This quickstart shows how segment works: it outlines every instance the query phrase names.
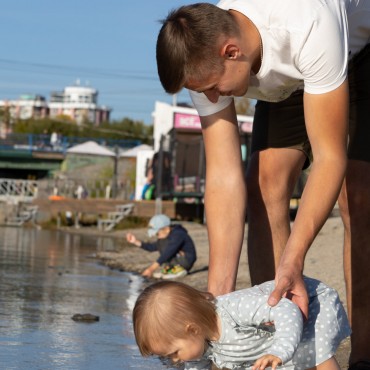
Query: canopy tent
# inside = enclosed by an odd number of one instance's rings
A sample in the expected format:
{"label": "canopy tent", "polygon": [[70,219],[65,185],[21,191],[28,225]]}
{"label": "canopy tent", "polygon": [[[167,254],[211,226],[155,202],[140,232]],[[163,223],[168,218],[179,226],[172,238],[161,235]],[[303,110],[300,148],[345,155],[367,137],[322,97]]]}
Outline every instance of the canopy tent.
{"label": "canopy tent", "polygon": [[87,141],[87,142],[80,144],[77,145],[72,147],[67,150],[67,154],[85,154],[101,156],[106,156],[115,157],[116,155],[114,152],[99,144],[93,141]]}
{"label": "canopy tent", "polygon": [[123,152],[120,156],[121,157],[137,157],[138,153],[142,151],[148,151],[148,150],[152,151],[154,149],[150,146],[145,144],[142,144]]}

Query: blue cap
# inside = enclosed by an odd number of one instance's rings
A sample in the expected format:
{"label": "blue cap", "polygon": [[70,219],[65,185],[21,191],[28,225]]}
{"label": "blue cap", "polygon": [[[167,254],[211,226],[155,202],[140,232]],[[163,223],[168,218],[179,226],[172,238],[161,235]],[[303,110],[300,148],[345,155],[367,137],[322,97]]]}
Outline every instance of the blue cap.
{"label": "blue cap", "polygon": [[149,237],[152,237],[157,234],[159,230],[167,226],[170,226],[171,222],[170,218],[163,214],[159,214],[152,217],[149,222],[148,229],[148,233]]}

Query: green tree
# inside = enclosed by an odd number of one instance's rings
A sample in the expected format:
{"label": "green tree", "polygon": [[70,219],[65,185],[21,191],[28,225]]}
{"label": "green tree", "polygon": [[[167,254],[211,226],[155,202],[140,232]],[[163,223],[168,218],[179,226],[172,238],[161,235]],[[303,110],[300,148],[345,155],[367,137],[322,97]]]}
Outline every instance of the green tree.
{"label": "green tree", "polygon": [[8,130],[11,122],[11,118],[10,109],[9,107],[4,107],[0,108],[0,123],[4,125],[6,130]]}
{"label": "green tree", "polygon": [[15,133],[46,134],[44,133],[50,134],[55,131],[66,137],[83,137],[101,139],[123,139],[140,140],[144,143],[150,144],[152,142],[153,130],[153,125],[146,125],[141,121],[135,121],[128,118],[125,118],[120,121],[105,122],[98,126],[90,122],[86,121],[79,125],[74,121],[65,116],[61,116],[53,119],[49,118],[37,119],[17,120],[13,126],[13,132]]}

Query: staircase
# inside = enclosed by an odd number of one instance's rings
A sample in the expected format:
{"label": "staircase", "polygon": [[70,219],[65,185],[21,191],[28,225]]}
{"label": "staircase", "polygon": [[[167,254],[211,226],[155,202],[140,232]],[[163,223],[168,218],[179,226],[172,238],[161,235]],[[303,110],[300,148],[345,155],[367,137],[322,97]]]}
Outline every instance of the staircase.
{"label": "staircase", "polygon": [[17,226],[17,227],[21,226],[25,223],[30,221],[35,224],[36,216],[37,216],[38,208],[37,206],[27,205],[23,205],[21,210],[14,216],[9,217],[6,221],[5,224],[7,226]]}
{"label": "staircase", "polygon": [[103,219],[104,218],[99,218],[98,221],[98,229],[104,231],[110,231],[120,222],[133,211],[134,205],[135,204],[129,203],[131,204],[118,205],[115,207],[116,211],[108,213],[108,217]]}

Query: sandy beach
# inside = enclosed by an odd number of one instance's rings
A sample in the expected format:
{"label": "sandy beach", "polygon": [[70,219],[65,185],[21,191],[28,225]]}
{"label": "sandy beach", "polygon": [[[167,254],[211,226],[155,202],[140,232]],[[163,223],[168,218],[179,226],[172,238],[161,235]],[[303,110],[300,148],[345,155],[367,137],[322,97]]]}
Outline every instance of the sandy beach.
{"label": "sandy beach", "polygon": [[[342,252],[343,228],[340,217],[331,217],[326,222],[309,251],[306,260],[304,273],[308,276],[321,280],[337,290],[344,305],[346,307],[344,278],[343,273]],[[105,265],[111,268],[138,273],[144,270],[151,262],[157,258],[157,252],[150,253],[128,244],[125,239],[125,235],[129,230],[142,240],[148,240],[147,231],[144,227],[143,229],[125,230],[114,231],[103,234],[117,239],[116,252],[101,252],[96,255]],[[200,289],[206,289],[207,285],[208,253],[208,242],[206,226],[188,222],[181,222],[188,231],[196,245],[198,258],[190,274],[180,279],[185,282]],[[237,282],[237,289],[251,286],[250,282],[246,249],[246,244],[244,241]],[[346,339],[342,344],[337,352],[336,357],[342,369],[347,369],[350,344],[350,340]],[[84,229],[68,230],[75,233],[85,233]],[[96,230],[89,229],[88,233],[102,234]]]}

